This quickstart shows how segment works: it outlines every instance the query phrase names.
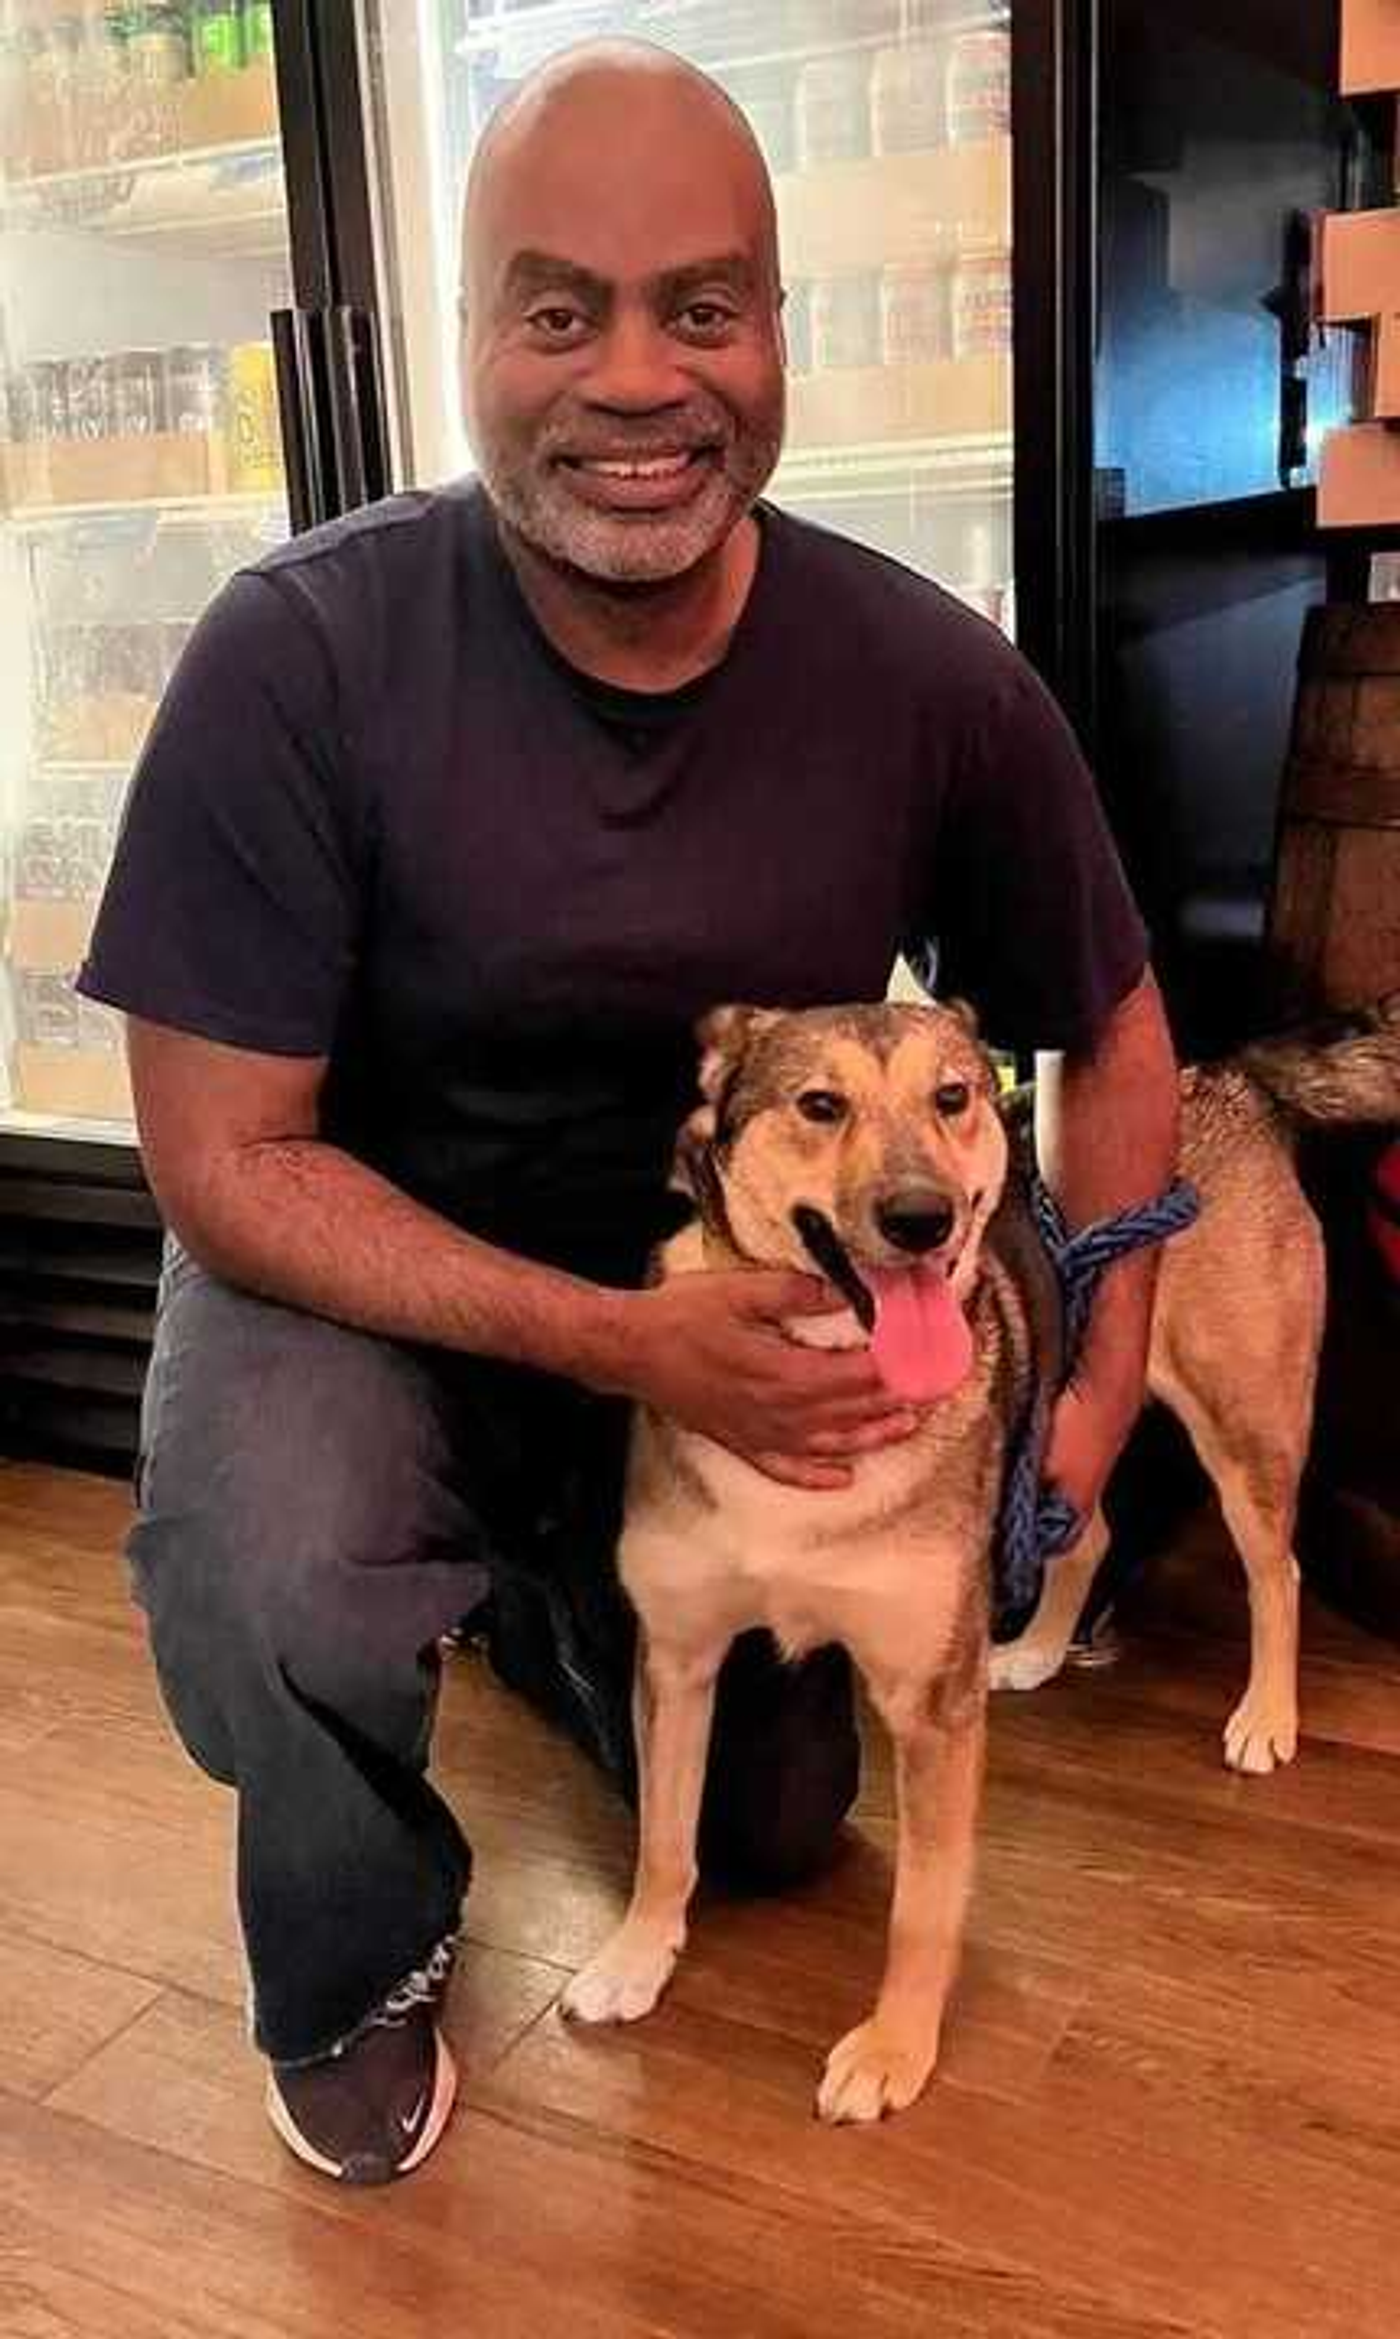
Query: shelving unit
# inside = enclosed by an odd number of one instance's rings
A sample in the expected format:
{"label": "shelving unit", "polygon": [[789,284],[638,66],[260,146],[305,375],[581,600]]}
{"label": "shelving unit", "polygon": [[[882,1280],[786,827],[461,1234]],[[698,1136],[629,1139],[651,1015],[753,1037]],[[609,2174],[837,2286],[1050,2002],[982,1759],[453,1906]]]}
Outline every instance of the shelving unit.
{"label": "shelving unit", "polygon": [[[73,80],[63,106],[32,75],[27,100],[11,73],[0,137],[0,587],[0,870],[0,1130],[131,1135],[131,1102],[115,1023],[73,995],[69,982],[85,953],[128,779],[184,636],[228,571],[286,532],[287,518],[275,460],[267,315],[289,296],[286,188],[271,60],[160,82],[131,70],[101,84]],[[207,351],[202,396],[182,400],[174,351]],[[128,422],[132,353],[146,353],[152,366],[149,408]],[[58,22],[68,11],[25,3],[27,26]]]}

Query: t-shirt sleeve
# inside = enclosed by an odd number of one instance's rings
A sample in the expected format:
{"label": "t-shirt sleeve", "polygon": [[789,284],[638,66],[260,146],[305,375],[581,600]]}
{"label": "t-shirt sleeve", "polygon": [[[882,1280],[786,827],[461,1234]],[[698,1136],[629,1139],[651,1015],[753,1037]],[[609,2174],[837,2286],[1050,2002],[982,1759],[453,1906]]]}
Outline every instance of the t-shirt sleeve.
{"label": "t-shirt sleeve", "polygon": [[244,572],[225,587],[199,622],[170,685],[135,773],[92,943],[76,986],[86,995],[143,1018],[251,1051],[312,1056],[329,1053],[353,967],[361,890],[359,821],[332,659],[318,623],[300,597],[263,572]]}
{"label": "t-shirt sleeve", "polygon": [[990,1040],[1008,1048],[1058,1050],[1088,1045],[1145,970],[1149,944],[1088,768],[1064,716],[1028,664],[1011,654],[998,666],[950,781],[934,845],[932,895],[913,948],[941,994],[972,1000]]}

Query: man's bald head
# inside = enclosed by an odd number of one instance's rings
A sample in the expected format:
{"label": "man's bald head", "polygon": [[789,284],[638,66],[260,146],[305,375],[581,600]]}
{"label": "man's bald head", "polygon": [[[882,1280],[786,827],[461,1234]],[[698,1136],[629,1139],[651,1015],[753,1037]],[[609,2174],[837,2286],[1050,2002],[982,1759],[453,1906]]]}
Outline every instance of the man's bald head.
{"label": "man's bald head", "polygon": [[654,139],[683,141],[704,165],[731,170],[751,195],[762,254],[776,289],[779,279],[776,215],[768,169],[756,136],[741,109],[716,81],[674,53],[637,39],[600,39],[575,45],[539,66],[498,107],[487,122],[473,154],[462,210],[460,285],[464,303],[474,297],[473,263],[503,197],[508,201],[512,175],[530,169],[541,140],[578,142],[594,153],[605,147],[643,150]]}
{"label": "man's bald head", "polygon": [[717,84],[677,57],[639,42],[594,42],[561,54],[532,75],[491,120],[478,147],[463,212],[463,393],[469,433],[489,494],[514,532],[562,569],[616,584],[673,581],[719,550],[770,477],[781,447],[784,397],[778,260],[773,195],[761,152],[743,116]]}

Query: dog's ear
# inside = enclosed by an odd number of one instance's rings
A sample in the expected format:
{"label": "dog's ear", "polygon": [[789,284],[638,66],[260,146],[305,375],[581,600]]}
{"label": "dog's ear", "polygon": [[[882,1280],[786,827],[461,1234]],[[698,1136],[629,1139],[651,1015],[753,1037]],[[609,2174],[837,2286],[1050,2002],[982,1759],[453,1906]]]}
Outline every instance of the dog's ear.
{"label": "dog's ear", "polygon": [[778,1011],[731,1003],[712,1010],[701,1019],[695,1030],[701,1053],[698,1078],[702,1095],[713,1108],[730,1084],[751,1042],[761,1030],[778,1020]]}
{"label": "dog's ear", "polygon": [[707,1179],[710,1175],[709,1152],[715,1133],[715,1112],[712,1106],[705,1104],[696,1108],[682,1125],[677,1135],[668,1185],[671,1190],[686,1196],[702,1210],[707,1197]]}

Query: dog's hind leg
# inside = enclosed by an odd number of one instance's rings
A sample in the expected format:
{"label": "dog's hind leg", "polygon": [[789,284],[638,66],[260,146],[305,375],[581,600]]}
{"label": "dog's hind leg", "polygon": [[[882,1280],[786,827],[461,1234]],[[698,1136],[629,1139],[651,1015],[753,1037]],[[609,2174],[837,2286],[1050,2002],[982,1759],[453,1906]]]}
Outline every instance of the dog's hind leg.
{"label": "dog's hind leg", "polygon": [[662,1645],[640,1634],[633,1701],[639,1784],[638,1858],[631,1902],[622,1926],[564,1990],[562,2012],[585,2022],[632,2021],[650,2012],[667,1984],[686,1937],[686,1914],[697,1876],[696,1840],[712,1720],[716,1677],[728,1642],[694,1650]]}
{"label": "dog's hind leg", "polygon": [[1230,1768],[1260,1776],[1295,1757],[1298,1732],[1299,1571],[1292,1547],[1299,1475],[1306,1443],[1307,1402],[1291,1403],[1287,1388],[1276,1388],[1277,1414],[1270,1420],[1230,1418],[1222,1390],[1220,1406],[1208,1405],[1190,1388],[1166,1385],[1161,1393],[1187,1428],[1200,1461],[1215,1484],[1225,1522],[1238,1549],[1248,1578],[1251,1638],[1250,1672],[1245,1694],[1224,1727],[1225,1760]]}
{"label": "dog's hind leg", "polygon": [[943,2014],[956,1971],[972,1877],[976,1820],[985,1742],[986,1687],[985,1656],[980,1634],[955,1673],[932,1684],[889,1683],[868,1675],[871,1694],[893,1736],[898,1820],[896,1871],[885,1971],[874,2014],[835,2045],[828,2058],[816,2102],[821,2118],[834,2123],[871,2121],[910,2105],[922,2091],[936,2063]]}
{"label": "dog's hind leg", "polygon": [[991,1689],[1032,1691],[1050,1680],[1062,1669],[1078,1622],[1111,1539],[1102,1509],[1097,1509],[1077,1542],[1047,1565],[1040,1601],[1028,1625],[1016,1639],[993,1647],[991,1655]]}

